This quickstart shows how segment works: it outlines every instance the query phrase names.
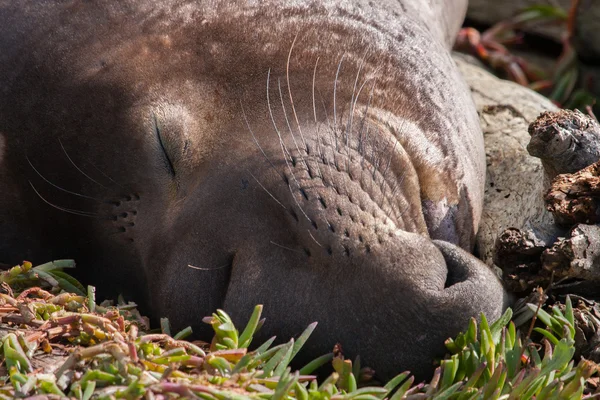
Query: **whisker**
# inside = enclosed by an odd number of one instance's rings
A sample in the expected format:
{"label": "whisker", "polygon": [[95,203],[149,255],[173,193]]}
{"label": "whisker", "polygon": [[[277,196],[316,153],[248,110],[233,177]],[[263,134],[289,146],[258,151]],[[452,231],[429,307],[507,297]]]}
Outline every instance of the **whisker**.
{"label": "whisker", "polygon": [[43,197],[37,190],[30,180],[28,181],[30,185],[39,198],[52,207],[64,212],[80,216],[95,218],[104,219],[108,220],[110,218],[103,217],[99,215],[94,213],[77,210],[61,207],[50,202]]}
{"label": "whisker", "polygon": [[284,178],[283,176],[275,166],[272,161],[271,161],[262,147],[259,143],[250,125],[245,112],[242,102],[240,98],[240,104],[243,116],[247,127],[254,141],[254,142],[263,155],[267,161],[271,166],[276,173],[283,179]]}
{"label": "whisker", "polygon": [[405,173],[402,173],[398,180],[396,180],[389,195],[388,196],[389,199],[388,204],[390,205],[390,209],[396,213],[397,215],[398,210],[397,203],[394,205],[396,205],[395,210],[392,205],[393,204],[391,200],[395,199],[395,195],[399,187],[403,184],[405,177]]}
{"label": "whisker", "polygon": [[[352,114],[354,114],[355,109],[358,102],[358,100],[363,89],[368,82],[372,80],[373,79],[366,79],[361,85],[356,96],[356,97],[352,106]],[[362,124],[363,126],[365,116],[363,114],[363,118],[361,118],[361,126],[358,130],[358,141],[357,150],[360,152],[362,141],[361,143],[361,138]]]}
{"label": "whisker", "polygon": [[403,119],[400,125],[395,132],[399,132],[397,133],[392,133],[393,138],[389,140],[394,140],[395,143],[389,158],[388,163],[384,172],[382,175],[384,180],[386,177],[386,175],[389,168],[390,167],[392,158],[397,146],[399,142],[399,137],[403,136],[399,133],[405,131],[404,130],[404,127],[406,122],[407,121]]}
{"label": "whisker", "polygon": [[388,152],[389,156],[388,159],[387,164],[384,170],[381,174],[382,175],[382,179],[385,180],[386,176],[387,173],[391,164],[392,158],[398,143],[397,141],[394,141],[394,145],[389,153]]}
{"label": "whisker", "polygon": [[[345,141],[345,147],[348,149],[350,144],[350,140],[352,135],[352,125],[355,107],[357,102],[364,83],[361,85],[361,89],[357,94],[356,91],[361,71],[366,61],[367,51],[365,51],[357,72],[352,92],[352,96],[350,101],[350,105],[348,121],[346,128]],[[348,152],[348,156],[346,160],[346,165],[347,171],[350,171],[350,154],[348,150]]]}
{"label": "whisker", "polygon": [[312,90],[312,101],[313,107],[314,119],[315,123],[317,123],[317,119],[315,99],[315,89],[316,75],[318,63],[320,58],[318,56],[315,63],[315,66],[313,71]]}
{"label": "whisker", "polygon": [[186,266],[192,269],[204,271],[210,271],[222,269],[230,266],[230,264],[224,264],[224,265],[213,268],[207,268],[194,266],[190,264],[189,264]]}
{"label": "whisker", "polygon": [[97,184],[105,189],[107,189],[106,187],[97,181],[92,178],[79,168],[74,162],[68,154],[61,140],[59,138],[58,140],[60,145],[65,155],[71,164],[84,176],[93,182]]}
{"label": "whisker", "polygon": [[[365,131],[364,138],[365,147],[361,149],[362,150],[358,153],[361,155],[361,180],[362,180],[365,169],[365,165],[367,154],[367,146],[370,144],[368,142],[370,138],[369,134],[370,130],[370,126],[367,126]],[[374,142],[372,146],[376,146]]]}
{"label": "whisker", "polygon": [[[285,106],[281,88],[281,83],[279,79],[278,80],[278,87],[281,104],[285,120],[291,136],[299,156],[301,160],[304,164],[308,171],[308,165],[303,156],[302,157],[302,152],[301,152],[297,142],[288,118],[287,113]],[[305,149],[306,147],[306,143],[304,143]]]}
{"label": "whisker", "polygon": [[[348,146],[349,139],[348,135],[351,135],[354,111],[356,103],[360,94],[360,89],[358,93],[356,91],[360,75],[364,66],[366,62],[366,58],[368,53],[367,49],[364,54],[358,69],[355,79],[351,100],[351,104],[350,113],[347,126],[346,141],[346,146]],[[363,85],[364,87],[364,82],[361,88],[361,90]]]}
{"label": "whisker", "polygon": [[386,175],[389,168],[391,164],[391,161],[397,145],[398,141],[395,141],[394,147],[390,153],[390,156],[389,156],[387,165],[382,175],[382,183],[383,187],[382,196],[386,195],[385,194],[385,190],[386,190],[388,185],[385,185]]}
{"label": "whisker", "polygon": [[[320,137],[320,130],[321,124],[317,123],[316,130],[317,149],[319,157],[320,157],[322,161],[324,158],[322,151],[322,145]],[[325,177],[321,169],[319,161],[317,157],[313,157],[319,173],[321,179],[325,187],[327,187],[327,183],[325,179]]]}
{"label": "whisker", "polygon": [[[371,173],[371,177],[370,181],[371,185],[371,191],[372,189],[374,184],[375,174],[379,167],[378,166],[378,157],[381,153],[381,152],[380,148],[379,150],[380,142],[374,138],[373,146],[371,148],[371,153],[369,157],[371,165],[372,165],[373,169]],[[382,136],[373,135],[379,138]],[[377,129],[377,127],[373,128]]]}
{"label": "whisker", "polygon": [[249,171],[247,171],[254,179],[265,192],[278,204],[285,210],[287,210],[287,209],[271,192],[265,188],[257,178]]}
{"label": "whisker", "polygon": [[301,251],[287,247],[283,245],[276,243],[272,241],[270,241],[270,244],[272,244],[283,249],[298,253],[302,253]]}
{"label": "whisker", "polygon": [[337,112],[336,108],[337,86],[339,75],[344,57],[345,57],[345,52],[340,59],[336,73],[336,74],[334,82],[333,105],[334,121],[334,131],[336,134],[335,138],[336,140],[336,150],[338,150],[337,133]]}
{"label": "whisker", "polygon": [[405,176],[403,173],[399,180],[395,183],[389,195],[390,198],[393,198],[397,191],[399,187],[403,184]]}
{"label": "whisker", "polygon": [[358,132],[361,134],[363,129],[366,118],[367,117],[369,108],[374,94],[374,90],[376,82],[375,78],[374,80],[373,78],[373,82],[367,103],[363,112],[363,116],[361,119],[361,121]]}
{"label": "whisker", "polygon": [[[287,148],[286,147],[283,140],[274,118],[272,108],[270,102],[270,96],[269,92],[270,84],[270,68],[267,77],[267,87],[266,91],[267,97],[267,104],[272,124],[278,136],[284,160],[292,178],[295,181],[298,188],[301,188],[301,186],[297,180],[290,165],[286,155]],[[289,189],[292,197],[294,201],[306,219],[310,221],[310,219],[304,210],[299,203],[296,197],[293,192],[291,185],[287,184]]]}
{"label": "whisker", "polygon": [[[371,87],[370,94],[364,109],[359,128],[358,133],[359,131],[359,143],[362,143],[363,139],[363,131],[365,126],[366,116],[367,118],[369,108],[374,94],[374,90],[376,82],[375,78]],[[358,151],[362,156],[361,165],[364,170],[364,163],[366,155],[366,149],[362,148]],[[367,125],[366,135],[364,140],[366,141],[368,136],[369,130],[369,126]],[[374,141],[372,147],[374,148],[376,144]],[[362,177],[362,171],[361,173],[361,179]]]}
{"label": "whisker", "polygon": [[110,181],[117,186],[126,191],[129,191],[129,189],[125,188],[125,187],[114,180],[108,175],[88,160],[87,159],[88,164],[92,167],[104,177]]}
{"label": "whisker", "polygon": [[330,127],[331,129],[332,126],[325,104],[321,91],[317,89],[318,94],[321,101],[322,107],[325,114],[325,119],[326,117],[328,127]]}
{"label": "whisker", "polygon": [[[331,121],[329,117],[322,93],[317,88],[317,92],[321,101],[321,104],[327,121],[327,125],[330,129],[330,136],[335,140],[336,144],[336,151],[337,149],[337,135],[334,129],[331,129],[332,127]],[[332,186],[340,187],[339,183],[338,183],[334,177],[333,168],[330,162],[324,161],[327,166],[330,172],[330,179]],[[325,161],[325,157],[323,157],[323,153],[321,151],[321,158]],[[334,156],[334,163],[335,161],[335,153]],[[319,139],[319,144],[321,142]]]}
{"label": "whisker", "polygon": [[[330,129],[332,126],[323,97],[320,91],[318,90],[317,89],[321,103],[327,121],[327,125]],[[333,185],[337,185],[337,184],[334,179],[334,175],[332,171],[331,163],[327,162],[324,163],[328,166],[328,167],[330,171],[330,179]],[[335,131],[332,130],[332,135],[335,139]],[[322,159],[325,160],[324,156],[323,158],[323,153],[321,153]]]}
{"label": "whisker", "polygon": [[311,230],[307,230],[309,235],[313,240],[319,247],[323,247],[316,239],[312,234],[310,231]]}
{"label": "whisker", "polygon": [[[267,103],[268,109],[271,121],[279,140],[283,155],[286,164],[291,171],[288,160],[288,155],[291,157],[290,153],[287,148],[284,142],[281,134],[278,128],[274,118],[272,107],[270,101],[270,70],[269,68],[267,78],[267,89],[266,87]],[[295,176],[292,174],[293,179],[296,180]]]}
{"label": "whisker", "polygon": [[[376,156],[374,159],[375,169],[374,167],[372,179],[377,183],[376,181],[376,177],[375,173],[378,171],[381,171],[381,162],[384,157],[387,153],[388,149],[391,144],[391,140],[388,140],[384,147],[380,148],[377,152]],[[378,126],[379,137],[381,138],[383,136],[380,127]]]}
{"label": "whisker", "polygon": [[[307,148],[307,144],[303,135],[301,127],[296,111],[291,89],[291,86],[289,77],[290,61],[294,46],[298,37],[297,33],[293,41],[289,51],[286,66],[286,78],[288,89],[289,97],[295,121],[299,131],[301,139],[305,148]],[[283,103],[283,98],[282,101]]]}
{"label": "whisker", "polygon": [[102,203],[106,203],[106,202],[96,198],[68,190],[61,187],[55,184],[50,181],[39,172],[32,163],[28,156],[26,155],[25,157],[27,161],[31,167],[36,173],[36,174],[46,182],[57,189],[66,193],[80,197],[96,201]]}

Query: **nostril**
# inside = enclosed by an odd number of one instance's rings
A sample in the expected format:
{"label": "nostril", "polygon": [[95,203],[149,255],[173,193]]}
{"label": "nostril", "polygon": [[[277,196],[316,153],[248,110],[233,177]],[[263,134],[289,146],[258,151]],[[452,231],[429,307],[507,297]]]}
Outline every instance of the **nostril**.
{"label": "nostril", "polygon": [[466,280],[465,276],[457,273],[456,269],[447,264],[448,268],[448,271],[445,283],[444,284],[444,289],[450,288],[451,287],[458,283],[462,282]]}
{"label": "nostril", "polygon": [[447,270],[447,274],[446,281],[444,285],[445,289],[457,284],[468,280],[474,276],[478,268],[488,268],[485,264],[460,248],[448,242],[435,240],[433,242],[440,251],[445,259]]}

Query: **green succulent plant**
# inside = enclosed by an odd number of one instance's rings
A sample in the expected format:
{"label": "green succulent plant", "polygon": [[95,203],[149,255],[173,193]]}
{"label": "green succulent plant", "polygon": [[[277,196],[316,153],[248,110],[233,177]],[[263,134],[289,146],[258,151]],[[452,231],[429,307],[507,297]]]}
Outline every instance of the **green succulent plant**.
{"label": "green succulent plant", "polygon": [[[416,382],[409,372],[402,372],[381,387],[369,383],[374,371],[360,366],[360,359],[346,360],[339,351],[322,356],[293,372],[290,363],[316,328],[316,323],[311,324],[298,338],[273,346],[275,337],[250,351],[254,335],[264,322],[261,318],[262,305],[256,306],[241,335],[225,311],[219,310],[203,320],[212,326],[215,333],[212,343],[203,345],[182,340],[192,330],[188,328],[171,337],[167,320],[161,322],[162,333],[150,332],[132,304],[96,304],[93,287],[87,290],[61,270],[61,266],[74,267],[74,262],[66,260],[35,267],[25,263],[0,274],[0,280],[10,287],[17,286],[22,294],[0,293],[5,319],[19,323],[1,338],[0,359],[6,367],[0,392],[0,400],[39,395],[48,397],[81,399],[150,398],[159,394],[168,398],[237,399],[352,399],[361,400],[386,399],[583,399],[587,380],[596,372],[596,364],[585,360],[574,363],[575,320],[571,300],[567,298],[564,308],[554,306],[548,312],[531,303],[518,316],[519,324],[535,316],[546,327],[536,327],[532,330],[541,337],[539,344],[518,332],[510,309],[498,320],[490,325],[483,314],[478,322],[472,318],[466,331],[445,342],[449,355],[441,361],[430,382]],[[71,344],[74,350],[53,372],[38,372],[36,357],[53,352],[51,344]],[[335,371],[320,383],[313,372],[329,362]]]}

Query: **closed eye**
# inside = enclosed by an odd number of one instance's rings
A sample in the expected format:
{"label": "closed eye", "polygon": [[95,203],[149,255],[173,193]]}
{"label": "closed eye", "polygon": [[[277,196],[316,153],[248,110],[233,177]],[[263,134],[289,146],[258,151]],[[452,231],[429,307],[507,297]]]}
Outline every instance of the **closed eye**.
{"label": "closed eye", "polygon": [[153,119],[153,127],[161,149],[163,154],[166,169],[174,179],[176,175],[175,171],[174,166],[165,147],[161,133],[157,118],[155,113],[153,111],[152,115]]}

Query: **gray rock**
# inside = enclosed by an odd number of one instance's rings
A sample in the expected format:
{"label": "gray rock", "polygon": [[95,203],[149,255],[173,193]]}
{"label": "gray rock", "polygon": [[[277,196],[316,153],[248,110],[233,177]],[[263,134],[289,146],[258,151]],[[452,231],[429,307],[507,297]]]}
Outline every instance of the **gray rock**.
{"label": "gray rock", "polygon": [[485,141],[487,164],[485,197],[483,214],[477,241],[477,246],[480,258],[489,265],[493,264],[494,245],[497,237],[507,228],[530,230],[537,236],[544,237],[552,236],[555,229],[552,217],[544,208],[543,193],[547,186],[544,180],[544,172],[540,160],[529,155],[526,149],[530,139],[528,127],[542,112],[559,110],[549,100],[531,90],[514,83],[499,79],[483,69],[473,57],[455,53],[454,58],[471,89],[479,115]]}

